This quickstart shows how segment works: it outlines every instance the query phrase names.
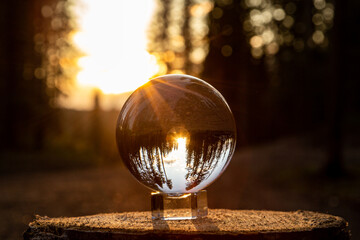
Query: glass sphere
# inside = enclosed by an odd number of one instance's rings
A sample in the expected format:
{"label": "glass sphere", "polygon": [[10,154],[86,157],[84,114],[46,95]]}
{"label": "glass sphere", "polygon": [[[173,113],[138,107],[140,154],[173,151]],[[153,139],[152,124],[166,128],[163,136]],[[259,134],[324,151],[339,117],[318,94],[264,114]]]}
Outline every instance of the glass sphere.
{"label": "glass sphere", "polygon": [[118,149],[125,165],[136,179],[151,189],[167,193],[189,193],[196,192],[206,187],[222,174],[228,165],[235,149],[236,139],[236,126],[231,110],[222,95],[214,88],[203,80],[187,75],[165,75],[153,79],[133,92],[123,107],[118,118],[116,130],[116,137]]}

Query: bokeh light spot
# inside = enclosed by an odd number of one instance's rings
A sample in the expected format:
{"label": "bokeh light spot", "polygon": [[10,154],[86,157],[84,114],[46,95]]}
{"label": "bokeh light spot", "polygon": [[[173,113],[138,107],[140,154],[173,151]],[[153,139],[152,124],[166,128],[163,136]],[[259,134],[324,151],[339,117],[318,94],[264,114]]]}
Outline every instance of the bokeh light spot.
{"label": "bokeh light spot", "polygon": [[264,10],[262,13],[263,21],[264,23],[268,23],[271,22],[273,16],[272,15],[270,11],[271,10]]}
{"label": "bokeh light spot", "polygon": [[229,45],[225,45],[221,48],[221,52],[223,56],[228,57],[232,55],[233,50],[231,46]]}
{"label": "bokeh light spot", "polygon": [[323,15],[319,13],[317,13],[313,15],[312,20],[315,25],[321,25],[323,22]]}
{"label": "bokeh light spot", "polygon": [[47,5],[44,5],[41,9],[41,14],[42,12],[43,17],[48,18],[52,16],[53,15],[53,11],[51,7]]}
{"label": "bokeh light spot", "polygon": [[296,12],[296,8],[297,8],[295,3],[291,2],[290,2],[285,5],[285,9],[286,13],[291,15],[295,13]]}
{"label": "bokeh light spot", "polygon": [[262,1],[263,0],[246,0],[245,3],[248,7],[256,7],[260,5],[261,5]]}
{"label": "bokeh light spot", "polygon": [[275,36],[274,32],[272,30],[268,29],[269,30],[265,30],[262,34],[263,35],[261,35],[264,42],[265,43],[267,44],[273,41]]}
{"label": "bokeh light spot", "polygon": [[259,48],[263,46],[263,39],[259,36],[253,36],[250,40],[250,45],[254,48]]}
{"label": "bokeh light spot", "polygon": [[258,59],[262,57],[263,53],[263,52],[262,48],[252,48],[251,51],[252,56],[256,59]]}
{"label": "bokeh light spot", "polygon": [[38,79],[44,79],[46,76],[46,72],[44,68],[36,68],[34,72],[34,76]]}
{"label": "bokeh light spot", "polygon": [[323,32],[318,30],[314,32],[312,36],[312,40],[313,40],[315,44],[321,44],[324,40],[325,37]]}
{"label": "bokeh light spot", "polygon": [[291,28],[294,23],[294,18],[290,16],[286,16],[282,23],[286,28]]}
{"label": "bokeh light spot", "polygon": [[211,11],[213,7],[213,4],[210,2],[201,2],[203,3],[194,4],[190,9],[190,14],[195,17],[203,17]]}
{"label": "bokeh light spot", "polygon": [[325,0],[314,0],[314,7],[319,10],[320,10],[324,8],[325,8],[326,4]]}
{"label": "bokeh light spot", "polygon": [[284,10],[281,8],[277,8],[279,9],[275,9],[273,13],[274,17],[275,20],[280,21],[284,19],[286,15]]}
{"label": "bokeh light spot", "polygon": [[275,42],[270,43],[269,45],[267,45],[266,49],[266,53],[270,55],[275,55],[279,50],[279,45]]}
{"label": "bokeh light spot", "polygon": [[293,46],[295,50],[295,51],[299,52],[303,51],[303,50],[305,46],[304,41],[301,39],[295,39],[293,45]]}
{"label": "bokeh light spot", "polygon": [[223,10],[221,8],[217,7],[213,9],[212,14],[213,18],[216,19],[220,19],[223,15]]}
{"label": "bokeh light spot", "polygon": [[334,16],[334,10],[332,8],[328,7],[324,9],[323,12],[324,19],[328,21],[332,21]]}
{"label": "bokeh light spot", "polygon": [[206,56],[206,53],[203,48],[196,48],[191,52],[190,57],[191,62],[193,62],[195,64],[199,64],[203,62]]}

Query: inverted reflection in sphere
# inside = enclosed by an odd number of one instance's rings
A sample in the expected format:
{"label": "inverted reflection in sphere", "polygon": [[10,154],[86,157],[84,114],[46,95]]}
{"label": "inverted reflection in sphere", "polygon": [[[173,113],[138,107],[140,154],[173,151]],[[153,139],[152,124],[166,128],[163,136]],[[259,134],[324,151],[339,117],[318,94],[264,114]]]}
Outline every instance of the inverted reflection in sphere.
{"label": "inverted reflection in sphere", "polygon": [[202,80],[188,75],[166,75],[154,79],[137,89],[129,98],[121,110],[117,123],[116,138],[119,151],[125,165],[136,179],[151,189],[167,193],[187,193],[196,192],[204,188],[214,181],[226,168],[235,149],[236,137],[236,128],[232,113],[225,100],[217,90]]}

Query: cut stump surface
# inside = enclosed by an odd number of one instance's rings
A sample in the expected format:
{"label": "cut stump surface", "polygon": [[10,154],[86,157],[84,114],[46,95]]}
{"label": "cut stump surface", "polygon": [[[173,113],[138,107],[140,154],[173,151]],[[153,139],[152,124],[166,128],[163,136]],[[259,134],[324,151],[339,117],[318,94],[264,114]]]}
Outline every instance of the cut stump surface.
{"label": "cut stump surface", "polygon": [[288,239],[295,240],[299,239],[306,240],[324,239],[331,240],[350,239],[346,221],[343,218],[326,214],[304,211],[287,212],[269,211],[241,210],[209,209],[209,214],[206,218],[193,220],[162,221],[160,220],[153,221],[151,218],[151,212],[133,212],[115,213],[78,217],[61,218],[37,217],[34,221],[29,224],[29,228],[24,234],[24,240],[51,240],[55,239],[70,240],[75,239],[79,240],[86,239],[243,239],[247,240],[264,239],[275,239],[279,240]]}

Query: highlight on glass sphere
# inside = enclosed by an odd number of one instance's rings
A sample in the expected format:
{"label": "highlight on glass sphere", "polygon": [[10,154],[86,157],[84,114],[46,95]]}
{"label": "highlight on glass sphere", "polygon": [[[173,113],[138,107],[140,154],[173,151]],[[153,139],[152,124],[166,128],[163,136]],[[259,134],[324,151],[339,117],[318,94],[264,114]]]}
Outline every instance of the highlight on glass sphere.
{"label": "highlight on glass sphere", "polygon": [[187,75],[174,75],[159,76],[140,87],[128,98],[121,111],[117,121],[116,134],[117,145],[123,162],[136,179],[152,190],[170,194],[175,193],[194,193],[206,187],[219,177],[228,165],[235,149],[236,139],[236,128],[234,119],[230,109],[222,95],[214,88],[203,80]]}

